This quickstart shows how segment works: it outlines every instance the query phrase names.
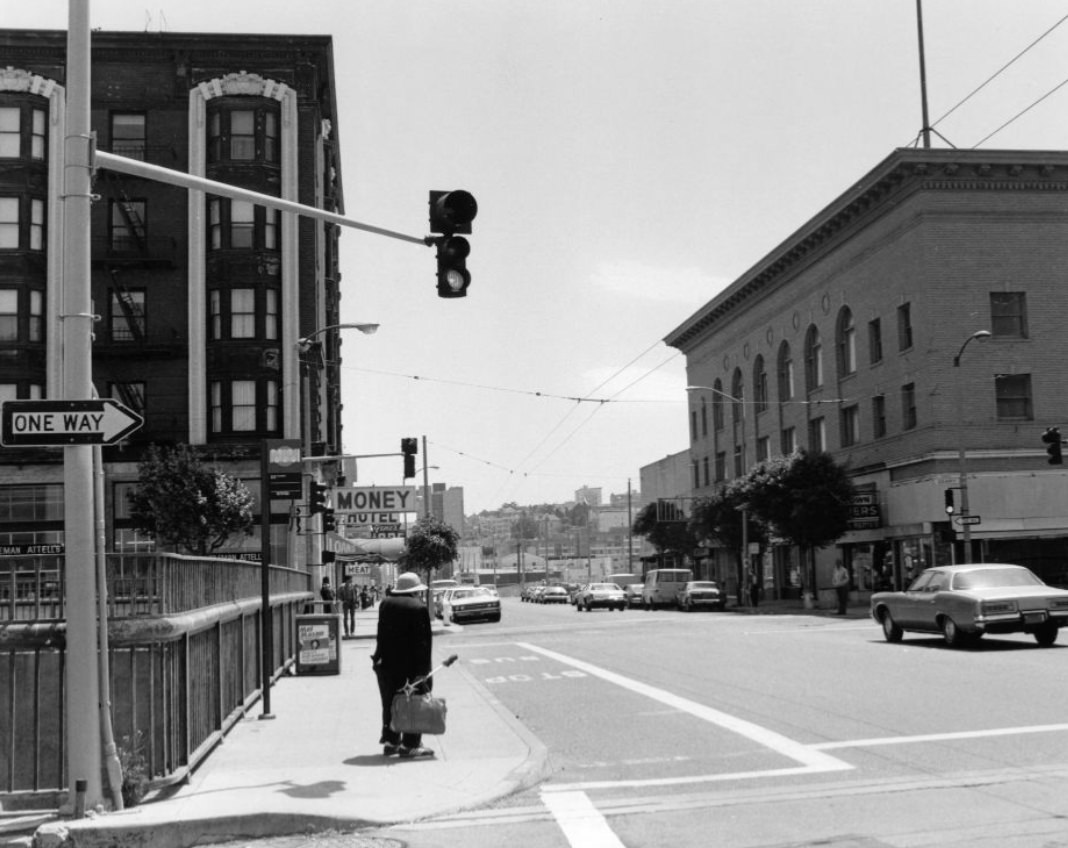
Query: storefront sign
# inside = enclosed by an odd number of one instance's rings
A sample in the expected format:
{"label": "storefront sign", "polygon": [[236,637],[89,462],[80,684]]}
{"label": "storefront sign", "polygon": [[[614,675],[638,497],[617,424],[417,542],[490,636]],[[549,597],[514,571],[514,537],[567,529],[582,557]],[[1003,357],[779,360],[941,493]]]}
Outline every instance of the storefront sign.
{"label": "storefront sign", "polygon": [[873,529],[883,526],[878,500],[878,492],[874,490],[857,492],[852,499],[850,506],[850,513],[848,524],[850,530]]}

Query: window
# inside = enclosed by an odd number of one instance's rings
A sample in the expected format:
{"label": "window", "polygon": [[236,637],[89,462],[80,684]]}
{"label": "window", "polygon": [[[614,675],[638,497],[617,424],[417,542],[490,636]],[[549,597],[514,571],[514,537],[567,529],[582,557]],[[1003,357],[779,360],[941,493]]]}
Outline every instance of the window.
{"label": "window", "polygon": [[110,316],[109,320],[110,336],[112,342],[127,342],[144,340],[146,330],[146,293],[144,289],[129,290],[125,289],[113,289],[110,296]]}
{"label": "window", "polygon": [[708,487],[711,483],[710,470],[710,463],[708,455],[704,456],[702,461],[703,469],[704,486]]}
{"label": "window", "polygon": [[786,427],[781,432],[781,450],[784,455],[792,454],[797,449],[796,436],[796,429],[793,427]]}
{"label": "window", "polygon": [[122,382],[109,384],[110,397],[123,403],[126,407],[139,414],[144,414],[146,406],[145,402],[146,384],[142,382]]}
{"label": "window", "polygon": [[807,332],[805,342],[805,367],[806,391],[814,391],[823,385],[822,345],[818,328],[813,324]]}
{"label": "window", "polygon": [[698,436],[697,417],[698,414],[696,408],[691,411],[691,422],[690,420],[691,428],[691,441],[696,441]]}
{"label": "window", "polygon": [[708,403],[706,398],[702,397],[701,400],[701,430],[702,436],[707,437],[708,433]]}
{"label": "window", "polygon": [[996,337],[1027,338],[1028,334],[1026,307],[1026,294],[1022,292],[990,292],[991,324],[992,334]]}
{"label": "window", "polygon": [[744,421],[744,381],[741,369],[736,368],[733,374],[731,388],[732,402],[732,417],[733,423],[736,427]]}
{"label": "window", "polygon": [[231,429],[235,431],[255,431],[256,394],[255,390],[256,385],[254,380],[235,380],[230,383],[232,401],[231,408]]}
{"label": "window", "polygon": [[693,486],[695,489],[700,487],[700,466],[695,458],[692,462]]}
{"label": "window", "polygon": [[0,158],[19,158],[21,154],[21,110],[19,106],[0,107]]}
{"label": "window", "polygon": [[46,110],[25,104],[0,107],[0,158],[27,158],[40,161],[46,159],[47,129]]}
{"label": "window", "polygon": [[735,478],[740,478],[744,472],[744,457],[743,450],[741,445],[736,445],[734,449],[734,474]]}
{"label": "window", "polygon": [[264,220],[264,249],[269,250],[276,251],[280,249],[279,235],[281,211],[263,208]]}
{"label": "window", "polygon": [[784,342],[780,345],[778,357],[778,390],[780,403],[790,400],[794,397],[794,374],[792,357],[788,343]]}
{"label": "window", "polygon": [[723,482],[726,478],[726,453],[721,451],[715,454],[715,466],[714,470],[716,482]]}
{"label": "window", "polygon": [[809,450],[814,452],[826,450],[826,432],[825,419],[822,417],[811,419],[808,426],[809,432]]}
{"label": "window", "polygon": [[898,307],[897,312],[898,342],[899,351],[904,351],[913,347],[913,330],[911,320],[911,311],[909,302]]}
{"label": "window", "polygon": [[756,447],[756,459],[758,463],[766,460],[770,457],[770,438],[766,436],[757,438]]}
{"label": "window", "polygon": [[19,235],[19,199],[15,197],[0,197],[0,249],[18,249],[20,244]]}
{"label": "window", "polygon": [[881,326],[881,320],[877,318],[868,322],[869,357],[870,363],[873,365],[882,361],[883,357],[883,348]]}
{"label": "window", "polygon": [[147,147],[146,140],[146,126],[144,113],[128,113],[116,112],[111,115],[111,152],[137,160],[145,160]]}
{"label": "window", "polygon": [[208,124],[208,161],[212,163],[223,162],[243,162],[276,163],[280,161],[279,120],[278,106],[273,102],[261,105],[250,96],[233,99],[219,99],[210,114]]}
{"label": "window", "polygon": [[280,389],[278,381],[245,379],[226,382],[214,381],[210,383],[209,392],[211,432],[215,434],[246,433],[260,432],[273,433],[280,431]]}
{"label": "window", "polygon": [[44,293],[39,290],[29,290],[30,303],[28,333],[28,340],[32,342],[39,342],[44,340],[44,319],[43,315],[44,303]]}
{"label": "window", "polygon": [[31,210],[30,227],[30,250],[40,251],[44,249],[44,229],[45,225],[44,214],[44,201],[40,199],[30,199]]}
{"label": "window", "polygon": [[269,210],[248,201],[230,200],[214,197],[209,199],[208,225],[209,229],[209,245],[211,250],[228,249],[253,249],[278,250],[280,213],[275,210]]}
{"label": "window", "polygon": [[18,341],[18,291],[14,289],[1,289],[0,294],[0,341],[9,342]]}
{"label": "window", "polygon": [[209,338],[213,340],[220,340],[222,337],[222,295],[220,290],[216,289],[212,289],[209,293]]}
{"label": "window", "polygon": [[263,403],[265,416],[264,425],[268,432],[273,432],[279,429],[280,414],[279,395],[279,386],[278,381],[268,380],[263,382],[263,391],[264,399]]}
{"label": "window", "polygon": [[872,412],[873,434],[874,438],[879,438],[883,437],[887,434],[886,417],[886,401],[885,396],[880,394],[872,397]]}
{"label": "window", "polygon": [[722,430],[724,426],[723,399],[724,393],[722,387],[722,382],[717,378],[713,384],[713,397],[712,401],[713,407],[713,425],[715,430]]}
{"label": "window", "polygon": [[231,289],[230,294],[231,315],[230,320],[230,338],[235,339],[256,337],[255,289]]}
{"label": "window", "polygon": [[112,250],[119,252],[137,252],[144,246],[147,205],[143,199],[135,200],[124,199],[110,201],[110,245]]}
{"label": "window", "polygon": [[839,314],[837,330],[837,340],[839,379],[855,373],[856,369],[856,332],[852,312],[847,307],[843,307]]}
{"label": "window", "polygon": [[917,425],[917,416],[916,403],[915,384],[911,383],[903,385],[901,390],[902,412],[902,425],[905,430],[914,429]]}
{"label": "window", "polygon": [[1000,374],[995,377],[997,415],[999,420],[1014,419],[1031,420],[1033,417],[1031,391],[1031,374]]}
{"label": "window", "polygon": [[855,445],[859,439],[859,408],[855,405],[844,407],[841,411],[841,443],[843,447]]}
{"label": "window", "polygon": [[254,244],[255,214],[254,204],[248,201],[230,200],[230,247],[235,249],[246,248],[252,248]]}
{"label": "window", "polygon": [[754,363],[753,390],[753,395],[755,412],[759,413],[767,410],[768,398],[768,380],[763,356],[758,355]]}

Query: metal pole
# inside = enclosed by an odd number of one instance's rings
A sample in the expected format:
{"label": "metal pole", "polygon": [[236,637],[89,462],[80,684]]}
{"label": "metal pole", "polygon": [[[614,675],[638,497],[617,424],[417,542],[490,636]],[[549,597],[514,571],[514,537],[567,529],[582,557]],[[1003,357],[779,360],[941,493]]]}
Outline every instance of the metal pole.
{"label": "metal pole", "polygon": [[923,37],[922,6],[922,0],[916,0],[917,23],[919,50],[919,60],[921,91],[922,117],[922,131],[923,145],[925,149],[930,148],[930,130],[927,97],[924,38]]}
{"label": "metal pole", "polygon": [[429,495],[428,472],[427,443],[425,434],[422,439],[423,467],[422,465],[423,487],[424,511],[424,517],[430,517],[430,500]]}
{"label": "metal pole", "polygon": [[270,470],[269,443],[265,440],[262,444],[261,463],[261,613],[260,619],[262,711],[259,719],[271,719],[275,717],[271,712],[271,684],[273,669],[273,617],[270,602],[270,522],[271,502],[269,476]]}
{"label": "metal pole", "polygon": [[[103,760],[100,718],[99,651],[94,547],[92,445],[64,447],[64,533],[66,585],[66,738],[70,806],[82,801],[91,809],[105,801],[102,777]],[[62,338],[63,396],[68,400],[93,398],[91,333],[93,322],[90,285],[90,209],[92,137],[90,127],[91,78],[89,0],[68,0],[68,14],[65,167],[61,200],[64,211],[64,244]],[[84,784],[84,796],[77,792],[79,786]]]}
{"label": "metal pole", "polygon": [[972,562],[971,539],[971,526],[968,522],[970,514],[967,471],[966,466],[966,451],[964,435],[964,391],[959,371],[961,359],[968,344],[974,339],[982,341],[990,337],[991,333],[985,330],[975,332],[965,340],[953,361],[957,385],[957,418],[958,442],[959,487],[961,494],[961,510],[963,547],[962,564]]}

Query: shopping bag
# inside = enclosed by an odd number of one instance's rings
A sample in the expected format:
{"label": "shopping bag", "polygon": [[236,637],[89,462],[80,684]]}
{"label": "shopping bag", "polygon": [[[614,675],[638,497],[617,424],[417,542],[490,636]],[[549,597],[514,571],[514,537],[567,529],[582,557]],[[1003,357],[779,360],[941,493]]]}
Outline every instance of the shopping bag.
{"label": "shopping bag", "polygon": [[408,693],[401,691],[394,695],[391,707],[391,727],[395,732],[402,733],[440,735],[445,732],[445,722],[447,710],[445,699],[426,694]]}

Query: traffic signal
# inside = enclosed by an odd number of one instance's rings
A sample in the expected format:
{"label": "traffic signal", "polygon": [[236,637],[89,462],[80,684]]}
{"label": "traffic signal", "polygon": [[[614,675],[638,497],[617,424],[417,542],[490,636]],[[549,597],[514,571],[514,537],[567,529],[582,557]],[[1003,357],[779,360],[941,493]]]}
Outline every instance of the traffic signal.
{"label": "traffic signal", "polygon": [[466,268],[466,259],[470,252],[470,245],[467,239],[460,236],[444,236],[434,239],[437,250],[437,284],[438,296],[444,298],[457,298],[465,296],[472,277]]}
{"label": "traffic signal", "polygon": [[324,485],[313,481],[311,484],[309,501],[309,512],[312,514],[325,512],[327,508],[328,487]]}
{"label": "traffic signal", "polygon": [[477,203],[473,195],[463,190],[443,191],[431,190],[429,194],[429,210],[430,232],[450,236],[458,233],[471,234],[471,222],[477,215]]}
{"label": "traffic signal", "polygon": [[401,449],[403,456],[403,478],[407,479],[415,477],[416,473],[415,466],[415,457],[418,452],[418,443],[416,438],[410,437],[406,437],[401,439]]}
{"label": "traffic signal", "polygon": [[1045,430],[1041,438],[1043,442],[1047,444],[1048,463],[1058,465],[1063,464],[1062,453],[1062,443],[1059,428],[1051,427]]}
{"label": "traffic signal", "polygon": [[471,194],[463,190],[433,191],[429,192],[429,222],[431,232],[439,235],[426,238],[427,245],[434,245],[436,249],[438,296],[445,298],[465,297],[472,276],[466,268],[466,260],[470,253],[470,242],[456,233],[471,234],[471,221],[477,216],[477,202]]}
{"label": "traffic signal", "polygon": [[951,487],[944,490],[945,513],[951,515],[955,512],[954,495],[954,491]]}
{"label": "traffic signal", "polygon": [[323,530],[325,532],[335,532],[337,528],[335,512],[334,512],[333,508],[327,508],[322,512]]}

